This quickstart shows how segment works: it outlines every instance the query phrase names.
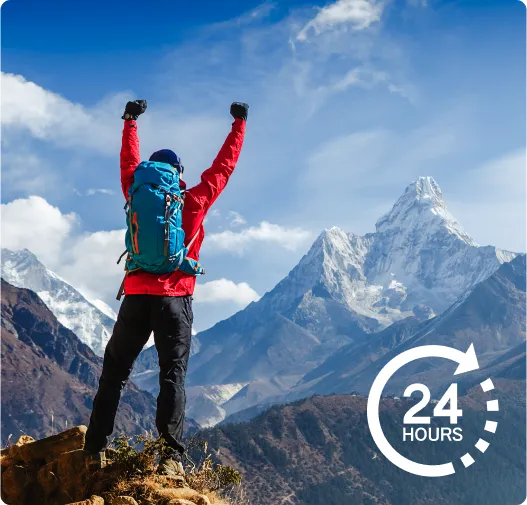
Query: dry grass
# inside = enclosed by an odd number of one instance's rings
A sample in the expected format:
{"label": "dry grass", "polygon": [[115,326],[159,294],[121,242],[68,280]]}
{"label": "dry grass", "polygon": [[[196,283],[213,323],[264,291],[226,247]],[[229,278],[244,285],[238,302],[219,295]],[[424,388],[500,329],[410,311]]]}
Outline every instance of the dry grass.
{"label": "dry grass", "polygon": [[154,439],[152,435],[132,438],[121,436],[114,441],[115,450],[112,454],[112,464],[93,477],[86,490],[87,496],[96,489],[108,501],[118,496],[131,496],[141,503],[165,505],[173,498],[182,498],[198,504],[205,503],[201,495],[207,496],[213,505],[248,505],[241,482],[241,475],[231,467],[214,463],[207,451],[207,443],[200,440],[192,440],[193,454],[200,454],[198,464],[189,459],[186,464],[184,478],[166,476],[157,474],[158,460],[166,454],[166,447],[161,441]]}

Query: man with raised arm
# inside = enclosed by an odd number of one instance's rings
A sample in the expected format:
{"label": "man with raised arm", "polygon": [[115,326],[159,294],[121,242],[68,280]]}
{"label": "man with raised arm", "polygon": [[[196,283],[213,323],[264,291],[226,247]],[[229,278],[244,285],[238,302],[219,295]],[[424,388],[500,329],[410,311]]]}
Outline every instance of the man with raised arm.
{"label": "man with raised arm", "polygon": [[127,102],[123,117],[124,125],[120,158],[122,191],[127,201],[126,268],[126,272],[121,291],[125,295],[112,334],[105,351],[103,368],[86,438],[85,449],[94,463],[104,458],[104,450],[112,433],[121,392],[131,373],[134,362],[153,332],[159,359],[160,375],[160,390],[157,402],[156,425],[160,436],[171,449],[171,459],[179,460],[186,449],[182,442],[186,401],[184,384],[190,350],[193,318],[192,299],[197,275],[204,273],[198,262],[200,249],[205,235],[203,221],[208,211],[225,187],[236,166],[244,138],[248,109],[248,104],[234,102],[229,110],[234,119],[231,130],[210,168],[203,172],[199,184],[187,190],[181,178],[184,168],[179,157],[169,149],[154,152],[147,162],[141,162],[136,120],[147,108],[146,100]]}

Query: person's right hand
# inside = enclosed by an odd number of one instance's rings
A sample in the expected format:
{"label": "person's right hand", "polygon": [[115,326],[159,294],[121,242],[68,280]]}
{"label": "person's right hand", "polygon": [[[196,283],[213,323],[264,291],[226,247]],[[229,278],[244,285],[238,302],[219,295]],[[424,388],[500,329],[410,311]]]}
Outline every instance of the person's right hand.
{"label": "person's right hand", "polygon": [[242,119],[246,121],[247,121],[248,111],[249,105],[245,103],[237,102],[233,102],[231,105],[230,109],[230,113],[234,119]]}
{"label": "person's right hand", "polygon": [[122,117],[123,120],[137,120],[139,115],[143,114],[147,108],[147,100],[137,100],[135,101],[129,101],[126,105],[124,113]]}

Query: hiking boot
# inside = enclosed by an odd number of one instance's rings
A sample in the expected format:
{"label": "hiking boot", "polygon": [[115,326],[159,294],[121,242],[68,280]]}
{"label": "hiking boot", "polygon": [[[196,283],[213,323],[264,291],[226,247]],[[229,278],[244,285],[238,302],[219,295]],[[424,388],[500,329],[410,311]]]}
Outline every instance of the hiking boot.
{"label": "hiking boot", "polygon": [[185,472],[181,460],[180,462],[181,457],[179,454],[166,457],[161,459],[158,466],[157,473],[168,476],[173,477],[184,476]]}
{"label": "hiking boot", "polygon": [[95,471],[103,469],[107,465],[107,461],[106,456],[104,451],[100,452],[94,453],[86,453],[85,466],[88,471]]}
{"label": "hiking boot", "polygon": [[105,450],[105,455],[107,462],[107,464],[115,459],[116,456],[118,452],[116,449],[110,447]]}

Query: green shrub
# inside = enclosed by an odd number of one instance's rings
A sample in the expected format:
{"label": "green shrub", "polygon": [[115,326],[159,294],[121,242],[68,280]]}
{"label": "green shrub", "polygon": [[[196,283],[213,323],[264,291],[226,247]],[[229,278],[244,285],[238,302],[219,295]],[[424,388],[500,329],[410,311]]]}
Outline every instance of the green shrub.
{"label": "green shrub", "polygon": [[115,449],[112,453],[111,459],[119,468],[122,473],[127,477],[139,476],[154,472],[159,459],[168,455],[169,449],[165,442],[161,439],[156,439],[149,435],[139,435],[132,438],[122,434],[113,440],[112,444]]}

